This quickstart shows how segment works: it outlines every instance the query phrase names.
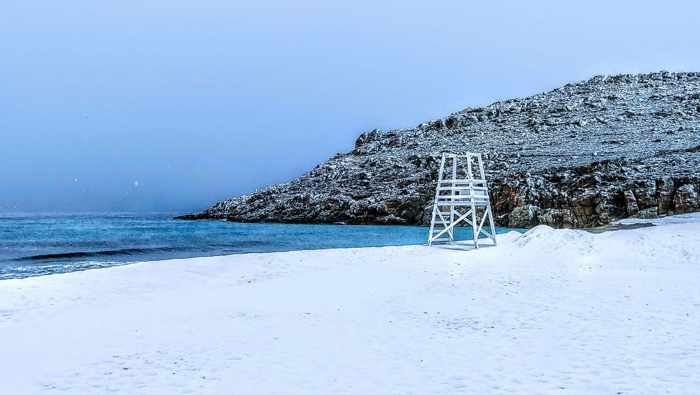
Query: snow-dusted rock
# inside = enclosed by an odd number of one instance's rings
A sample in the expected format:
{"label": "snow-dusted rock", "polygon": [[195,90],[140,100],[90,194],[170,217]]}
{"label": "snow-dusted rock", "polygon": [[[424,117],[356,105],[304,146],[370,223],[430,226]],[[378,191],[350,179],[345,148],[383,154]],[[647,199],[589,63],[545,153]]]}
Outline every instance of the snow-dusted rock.
{"label": "snow-dusted rock", "polygon": [[631,215],[665,215],[678,211],[697,210],[686,185],[700,185],[700,73],[661,73],[601,76],[529,97],[498,102],[483,108],[469,108],[409,129],[384,131],[376,129],[359,135],[352,152],[335,156],[297,179],[250,194],[222,201],[201,213],[184,217],[190,219],[213,218],[247,222],[376,223],[425,224],[433,196],[440,152],[471,151],[484,153],[495,213],[500,225],[514,224],[531,226],[542,223],[557,227],[593,227]]}

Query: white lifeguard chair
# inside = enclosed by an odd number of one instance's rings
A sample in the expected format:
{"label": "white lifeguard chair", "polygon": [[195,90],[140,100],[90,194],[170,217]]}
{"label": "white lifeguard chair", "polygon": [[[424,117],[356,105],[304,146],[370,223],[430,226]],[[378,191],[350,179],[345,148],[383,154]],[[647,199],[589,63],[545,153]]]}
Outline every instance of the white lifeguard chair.
{"label": "white lifeguard chair", "polygon": [[[472,227],[474,248],[479,248],[479,236],[485,234],[496,246],[496,235],[493,217],[481,154],[477,153],[455,154],[443,153],[440,165],[428,241],[428,246],[436,242],[454,242],[455,227],[464,222]],[[488,232],[483,225],[488,220]]]}

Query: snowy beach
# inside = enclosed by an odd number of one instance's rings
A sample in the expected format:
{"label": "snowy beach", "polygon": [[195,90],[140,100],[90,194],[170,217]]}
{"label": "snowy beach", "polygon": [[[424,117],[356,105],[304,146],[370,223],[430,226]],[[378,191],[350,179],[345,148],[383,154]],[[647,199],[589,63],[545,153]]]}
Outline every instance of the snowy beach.
{"label": "snowy beach", "polygon": [[453,394],[457,393],[696,394],[700,391],[700,215],[691,215],[652,227],[593,234],[576,230],[556,230],[540,226],[523,235],[513,232],[499,236],[499,247],[468,251],[445,247],[414,246],[286,252],[149,262],[97,270],[0,282],[0,394],[68,393],[73,394]]}

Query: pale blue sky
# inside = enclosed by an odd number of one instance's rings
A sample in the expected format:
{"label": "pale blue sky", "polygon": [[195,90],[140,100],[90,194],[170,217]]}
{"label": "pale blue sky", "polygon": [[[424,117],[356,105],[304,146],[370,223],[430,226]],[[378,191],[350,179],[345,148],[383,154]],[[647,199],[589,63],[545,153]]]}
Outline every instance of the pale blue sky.
{"label": "pale blue sky", "polygon": [[525,96],[602,73],[700,70],[700,37],[697,24],[700,6],[692,1],[588,1],[577,4],[560,1],[371,1],[333,2],[329,1],[133,0],[98,2],[91,0],[5,0],[0,17],[0,211],[188,210],[202,208],[214,201],[297,176],[338,151],[349,151],[356,136],[366,129],[407,127],[465,108],[515,96]]}

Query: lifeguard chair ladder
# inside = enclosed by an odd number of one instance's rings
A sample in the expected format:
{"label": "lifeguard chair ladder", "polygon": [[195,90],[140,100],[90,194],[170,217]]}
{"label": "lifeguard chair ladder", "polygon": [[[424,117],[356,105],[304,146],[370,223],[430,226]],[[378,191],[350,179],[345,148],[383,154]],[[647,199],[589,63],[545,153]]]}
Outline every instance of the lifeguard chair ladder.
{"label": "lifeguard chair ladder", "polygon": [[[484,234],[496,245],[495,228],[481,153],[467,153],[462,155],[443,153],[440,165],[428,241],[428,246],[435,242],[453,242],[455,227],[464,222],[472,227],[474,248],[479,248],[479,236]],[[487,219],[489,231],[483,227]]]}

